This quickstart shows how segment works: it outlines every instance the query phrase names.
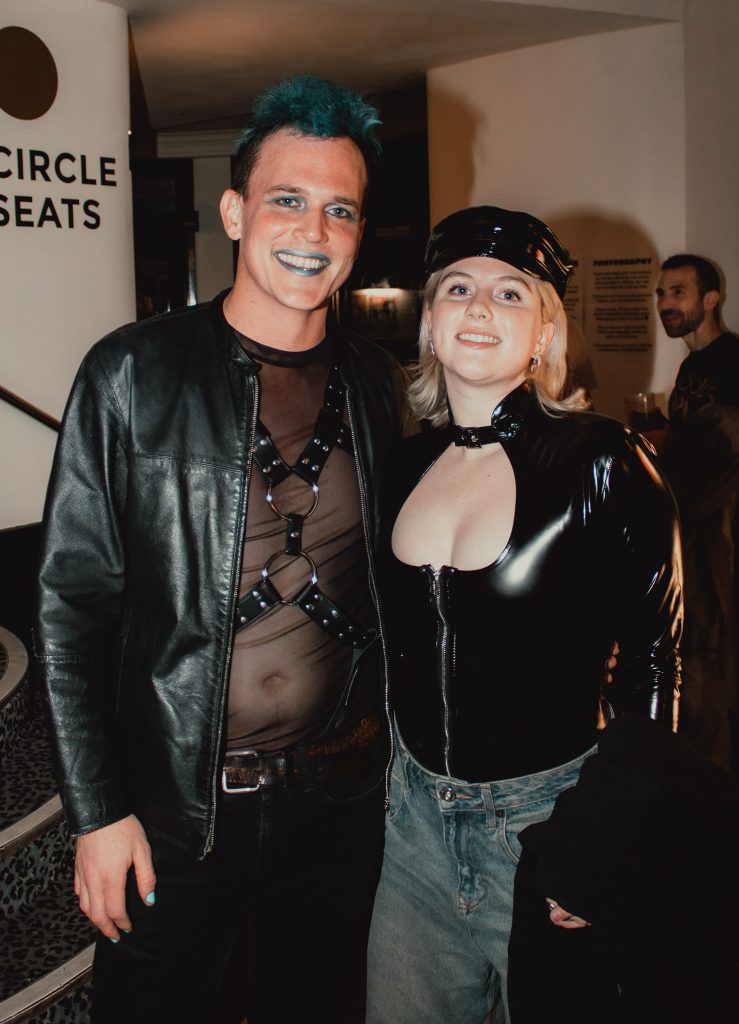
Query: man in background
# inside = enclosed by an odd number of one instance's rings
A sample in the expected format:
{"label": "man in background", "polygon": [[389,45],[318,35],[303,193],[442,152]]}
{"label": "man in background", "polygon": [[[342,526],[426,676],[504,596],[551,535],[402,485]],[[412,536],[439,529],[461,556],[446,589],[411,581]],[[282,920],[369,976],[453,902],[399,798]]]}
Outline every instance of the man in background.
{"label": "man in background", "polygon": [[669,426],[661,453],[661,463],[675,492],[682,521],[685,583],[685,627],[682,646],[683,670],[680,729],[704,755],[726,768],[736,768],[736,544],[737,495],[739,491],[739,337],[722,329],[720,316],[721,284],[717,270],[706,258],[681,253],[664,260],[656,290],[658,314],[669,337],[684,339],[690,351],[681,365],[669,403]]}

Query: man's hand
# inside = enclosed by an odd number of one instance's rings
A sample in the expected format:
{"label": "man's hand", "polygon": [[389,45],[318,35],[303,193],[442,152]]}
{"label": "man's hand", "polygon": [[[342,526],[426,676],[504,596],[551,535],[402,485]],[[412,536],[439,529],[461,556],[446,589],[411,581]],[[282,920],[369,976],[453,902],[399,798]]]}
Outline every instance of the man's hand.
{"label": "man's hand", "polygon": [[156,881],[149,844],[139,820],[133,814],[110,825],[78,837],[76,843],[74,890],[79,900],[80,908],[97,928],[112,941],[119,941],[119,930],[130,931],[132,927],[125,905],[125,886],[128,870],[133,864],[139,893],[144,904],[151,907],[155,901],[154,893]]}

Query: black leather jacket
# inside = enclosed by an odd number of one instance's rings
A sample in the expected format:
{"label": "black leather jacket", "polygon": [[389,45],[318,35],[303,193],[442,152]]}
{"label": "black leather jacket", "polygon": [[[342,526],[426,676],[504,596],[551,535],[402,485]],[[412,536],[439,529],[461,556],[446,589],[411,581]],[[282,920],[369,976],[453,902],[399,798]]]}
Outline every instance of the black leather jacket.
{"label": "black leather jacket", "polygon": [[[509,778],[545,770],[575,758],[595,744],[600,686],[614,639],[620,644],[619,666],[605,696],[617,714],[636,713],[672,724],[679,676],[678,643],[682,617],[681,578],[678,524],[673,499],[639,438],[614,421],[587,412],[548,416],[525,384],[505,398],[491,416],[516,477],[516,505],[512,533],[505,549],[492,565],[475,571],[406,566],[390,554],[381,574],[389,661],[390,692],[401,734],[410,751],[428,770],[470,781]],[[410,491],[451,440],[446,431],[405,441],[393,481],[394,501],[387,520],[391,524]]]}
{"label": "black leather jacket", "polygon": [[[36,648],[37,665],[50,710],[61,795],[72,833],[81,835],[135,812],[155,832],[202,857],[212,846],[217,785],[251,458],[259,395],[256,368],[223,319],[221,295],[213,303],[121,328],[94,346],[82,364],[69,399],[51,477],[43,527]],[[340,334],[341,368],[354,440],[373,598],[377,604],[372,565],[377,545],[382,481],[388,450],[400,434],[396,365],[385,352],[359,339]],[[382,691],[381,652],[376,643],[359,665],[359,674],[374,673],[379,703]]]}

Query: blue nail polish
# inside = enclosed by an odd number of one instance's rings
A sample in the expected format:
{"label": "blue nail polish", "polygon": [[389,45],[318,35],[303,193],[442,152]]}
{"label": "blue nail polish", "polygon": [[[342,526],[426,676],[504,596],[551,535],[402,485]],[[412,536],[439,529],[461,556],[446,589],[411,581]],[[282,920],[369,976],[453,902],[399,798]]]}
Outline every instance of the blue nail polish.
{"label": "blue nail polish", "polygon": [[156,901],[156,896],[154,891],[150,892],[145,898],[145,902],[150,906],[154,905]]}
{"label": "blue nail polish", "polygon": [[116,944],[121,940],[114,938],[110,938],[110,942],[114,944]]}
{"label": "blue nail polish", "polygon": [[129,929],[121,929],[121,931],[125,934],[130,934],[131,930]]}

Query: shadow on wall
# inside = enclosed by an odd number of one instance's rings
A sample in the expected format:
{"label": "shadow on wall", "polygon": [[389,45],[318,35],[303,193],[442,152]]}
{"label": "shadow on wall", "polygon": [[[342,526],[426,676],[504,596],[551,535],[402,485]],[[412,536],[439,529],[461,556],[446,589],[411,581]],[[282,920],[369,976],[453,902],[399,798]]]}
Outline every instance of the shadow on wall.
{"label": "shadow on wall", "polygon": [[429,91],[433,90],[433,105],[435,116],[445,127],[443,143],[437,146],[429,136],[429,166],[434,168],[434,177],[430,184],[430,222],[432,226],[448,214],[470,205],[475,183],[475,165],[473,145],[480,133],[481,117],[455,95],[429,85]]}
{"label": "shadow on wall", "polygon": [[654,299],[654,288],[662,259],[653,240],[641,225],[624,217],[606,216],[598,208],[557,212],[548,215],[548,221],[578,263],[568,298],[571,327],[571,354],[573,370],[591,390],[597,411],[622,419],[626,417],[625,396],[654,391],[657,323]]}

